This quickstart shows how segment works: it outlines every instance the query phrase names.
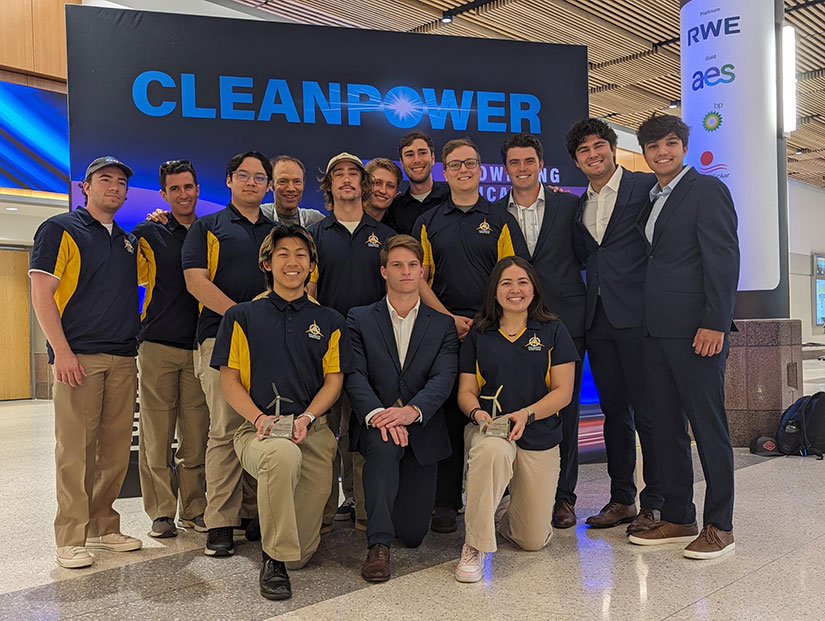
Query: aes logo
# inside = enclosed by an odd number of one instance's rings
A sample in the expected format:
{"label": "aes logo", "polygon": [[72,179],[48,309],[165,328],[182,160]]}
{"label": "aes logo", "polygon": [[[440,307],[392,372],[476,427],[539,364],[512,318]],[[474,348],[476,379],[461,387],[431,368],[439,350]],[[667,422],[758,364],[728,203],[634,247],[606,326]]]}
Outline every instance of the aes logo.
{"label": "aes logo", "polygon": [[734,72],[735,66],[729,63],[720,67],[712,66],[703,71],[700,70],[693,73],[691,86],[693,91],[697,91],[707,87],[712,87],[721,84],[728,84],[734,81],[736,76]]}

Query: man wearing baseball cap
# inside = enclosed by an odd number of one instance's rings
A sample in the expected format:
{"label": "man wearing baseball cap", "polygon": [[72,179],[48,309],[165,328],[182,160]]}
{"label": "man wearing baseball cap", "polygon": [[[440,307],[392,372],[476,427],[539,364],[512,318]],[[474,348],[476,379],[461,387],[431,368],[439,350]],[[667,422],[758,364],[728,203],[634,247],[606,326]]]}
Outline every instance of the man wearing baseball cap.
{"label": "man wearing baseball cap", "polygon": [[[380,268],[380,250],[383,243],[396,232],[365,213],[364,209],[372,188],[372,177],[366,170],[360,158],[350,153],[342,152],[330,159],[320,181],[330,215],[309,227],[318,249],[318,261],[306,289],[321,305],[333,308],[345,317],[351,308],[371,304],[381,299],[386,291]],[[366,511],[364,507],[362,479],[363,459],[360,454],[348,450],[350,407],[346,392],[342,394],[327,417],[330,427],[339,437],[339,454],[345,469],[347,460],[352,460],[352,494],[356,529],[366,530]],[[336,467],[333,474],[332,490],[324,513],[322,533],[331,530],[338,503],[338,472]],[[350,490],[345,488],[345,496],[350,499]],[[346,517],[346,506],[341,514]]]}
{"label": "man wearing baseball cap", "polygon": [[136,238],[119,227],[113,217],[125,200],[132,169],[111,155],[92,160],[81,185],[87,206],[47,219],[35,233],[30,270],[32,303],[39,322],[47,338],[49,358],[55,375],[54,393],[56,454],[57,515],[54,523],[58,564],[68,568],[89,567],[94,560],[87,548],[123,552],[141,549],[141,540],[120,533],[120,516],[112,506],[120,491],[128,468],[136,393],[136,357],[139,322],[137,309],[138,255]]}

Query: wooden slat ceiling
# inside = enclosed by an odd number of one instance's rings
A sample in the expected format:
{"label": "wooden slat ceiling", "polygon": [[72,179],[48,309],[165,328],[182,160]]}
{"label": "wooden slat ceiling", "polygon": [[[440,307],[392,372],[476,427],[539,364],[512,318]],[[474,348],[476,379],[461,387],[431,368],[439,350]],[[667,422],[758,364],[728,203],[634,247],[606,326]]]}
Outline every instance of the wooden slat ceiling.
{"label": "wooden slat ceiling", "polygon": [[[679,1],[672,0],[494,0],[479,8],[463,12],[447,25],[440,21],[443,12],[469,4],[464,0],[233,0],[295,22],[354,28],[375,29],[447,35],[587,45],[589,58],[590,114],[633,129],[657,109],[679,114],[681,109],[668,107],[680,99],[679,30]],[[788,176],[825,188],[825,0],[784,0],[786,21],[797,30],[798,128],[788,139]]]}

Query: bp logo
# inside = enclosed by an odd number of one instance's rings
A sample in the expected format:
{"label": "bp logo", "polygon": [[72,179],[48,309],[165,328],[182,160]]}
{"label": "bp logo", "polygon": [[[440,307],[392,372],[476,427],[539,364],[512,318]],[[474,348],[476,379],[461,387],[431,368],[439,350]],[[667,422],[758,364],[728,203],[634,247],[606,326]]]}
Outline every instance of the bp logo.
{"label": "bp logo", "polygon": [[717,130],[721,126],[722,122],[722,115],[718,112],[714,111],[707,113],[703,119],[702,125],[704,129],[709,132],[713,132]]}

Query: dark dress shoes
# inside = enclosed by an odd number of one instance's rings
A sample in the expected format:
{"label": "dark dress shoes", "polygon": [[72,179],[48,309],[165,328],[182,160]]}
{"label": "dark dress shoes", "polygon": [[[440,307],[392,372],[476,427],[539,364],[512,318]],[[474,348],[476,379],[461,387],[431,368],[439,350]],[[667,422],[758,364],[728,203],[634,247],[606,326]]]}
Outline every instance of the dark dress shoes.
{"label": "dark dress shoes", "polygon": [[382,544],[376,544],[369,548],[368,554],[366,559],[362,566],[362,577],[369,582],[382,582],[387,581],[390,577],[390,551],[389,547]]}
{"label": "dark dress shoes", "polygon": [[561,529],[569,528],[575,525],[577,521],[573,505],[564,500],[557,500],[554,506],[551,523],[554,528]]}
{"label": "dark dress shoes", "polygon": [[611,528],[623,523],[631,523],[636,517],[637,513],[635,504],[631,505],[626,505],[615,502],[610,502],[602,508],[598,514],[587,518],[586,523],[590,526],[596,528]]}
{"label": "dark dress shoes", "polygon": [[439,533],[451,533],[457,531],[457,511],[454,509],[446,507],[436,507],[431,522],[431,531]]}
{"label": "dark dress shoes", "polygon": [[264,553],[262,566],[259,580],[261,596],[270,600],[283,600],[291,598],[292,594],[290,580],[284,562],[273,559]]}

